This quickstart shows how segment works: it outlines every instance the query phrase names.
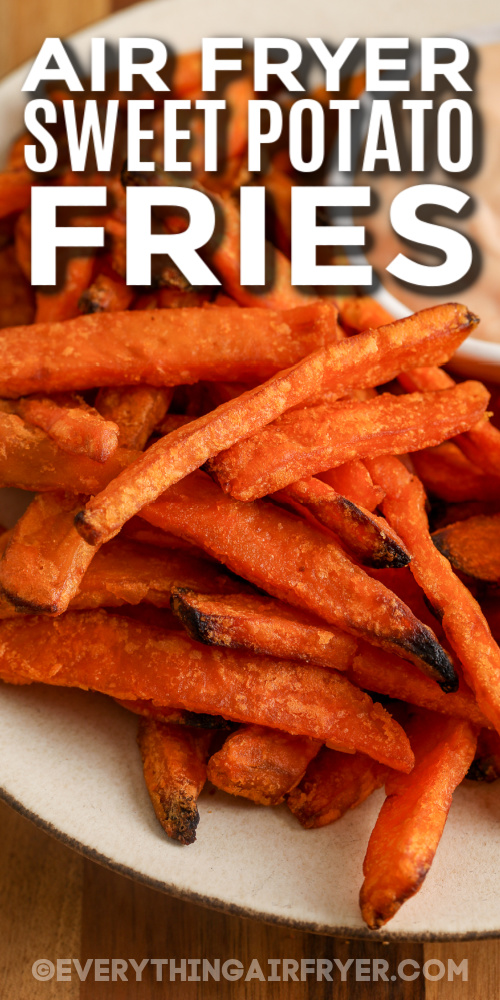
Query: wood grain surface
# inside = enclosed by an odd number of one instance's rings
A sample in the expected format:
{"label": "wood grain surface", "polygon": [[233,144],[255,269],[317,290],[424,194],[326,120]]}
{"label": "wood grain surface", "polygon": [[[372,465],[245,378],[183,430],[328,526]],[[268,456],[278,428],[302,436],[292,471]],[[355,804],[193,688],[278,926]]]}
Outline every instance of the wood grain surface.
{"label": "wood grain surface", "polygon": [[[45,833],[0,802],[0,1000],[136,1000],[152,1000],[168,996],[169,1000],[300,1000],[477,1000],[497,1000],[500,994],[500,941],[494,940],[465,943],[384,945],[324,937],[232,917],[170,898],[89,862]],[[441,979],[435,983],[421,976],[416,981],[360,982],[352,973],[343,983],[337,975],[332,982],[262,982],[258,981],[155,982],[154,967],[147,966],[140,981],[123,980],[95,982],[93,975],[81,983],[74,970],[70,981],[35,981],[31,971],[34,961],[76,958],[84,970],[87,959],[134,959],[139,964],[144,958],[195,959],[238,959],[246,969],[255,957],[265,970],[269,959],[293,959],[386,960],[392,970],[405,958],[422,966],[428,960],[468,962],[468,981]],[[46,35],[66,35],[128,5],[127,0],[85,0],[85,4],[62,0],[0,0],[0,77],[36,53]]]}

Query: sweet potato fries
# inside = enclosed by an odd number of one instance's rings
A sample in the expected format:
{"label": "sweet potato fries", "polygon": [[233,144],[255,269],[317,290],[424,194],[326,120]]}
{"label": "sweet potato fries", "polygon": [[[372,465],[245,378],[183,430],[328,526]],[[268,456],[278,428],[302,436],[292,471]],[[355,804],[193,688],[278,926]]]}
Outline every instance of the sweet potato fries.
{"label": "sweet potato fries", "polygon": [[[370,297],[320,297],[292,286],[290,258],[292,169],[282,152],[270,149],[269,182],[277,247],[267,246],[276,280],[258,291],[239,285],[240,215],[233,195],[247,179],[245,106],[254,89],[249,75],[227,84],[227,156],[222,173],[203,172],[201,120],[194,124],[191,185],[211,197],[222,228],[206,253],[222,288],[193,288],[171,259],[158,257],[151,289],[126,286],[125,186],[173,184],[173,178],[157,169],[146,177],[124,170],[86,179],[107,186],[109,206],[101,220],[107,239],[103,249],[68,256],[56,290],[30,289],[31,174],[23,167],[21,141],[0,179],[0,207],[5,243],[0,254],[0,485],[34,493],[20,519],[0,534],[0,680],[14,684],[42,683],[100,692],[137,717],[144,777],[154,811],[167,836],[185,845],[193,843],[204,807],[204,783],[257,804],[288,809],[305,831],[334,823],[385,784],[386,798],[368,844],[361,895],[361,915],[372,930],[384,925],[422,884],[439,843],[454,790],[465,777],[490,781],[500,777],[500,600],[500,432],[490,421],[490,391],[479,382],[458,382],[442,369],[479,321],[464,304],[445,303],[396,321]],[[173,96],[196,99],[202,92],[199,53],[178,57],[171,82]],[[154,216],[158,231],[181,234],[186,223],[174,213]],[[69,164],[49,183],[79,183]]]}

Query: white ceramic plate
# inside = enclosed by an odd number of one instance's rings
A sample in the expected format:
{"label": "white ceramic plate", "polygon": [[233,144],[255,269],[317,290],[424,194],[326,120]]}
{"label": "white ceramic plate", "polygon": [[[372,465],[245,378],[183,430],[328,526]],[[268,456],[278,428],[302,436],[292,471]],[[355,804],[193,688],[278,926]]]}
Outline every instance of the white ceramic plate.
{"label": "white ceramic plate", "polygon": [[[186,849],[168,840],[157,823],[145,789],[135,738],[136,720],[105,697],[38,686],[19,688],[4,685],[0,687],[0,784],[3,797],[31,819],[88,856],[165,891],[231,911],[327,933],[380,937],[365,929],[357,905],[364,851],[383,796],[380,792],[334,826],[315,831],[303,831],[284,807],[269,810],[207,789],[201,796],[198,841]],[[203,35],[291,35],[297,37],[379,33],[384,25],[390,34],[450,31],[448,3],[427,0],[414,9],[389,0],[336,7],[333,30],[331,2],[292,0],[273,6],[266,0],[211,0],[156,0],[115,16],[74,38],[76,50],[86,62],[90,35],[156,35],[172,42],[179,49],[196,48]],[[500,796],[498,786],[481,787],[468,784],[458,790],[436,859],[422,891],[405,905],[382,934],[383,939],[493,936],[500,932],[500,871],[496,862],[500,847]],[[0,84],[1,142],[7,147],[22,122],[24,67]],[[0,522],[19,512],[19,498],[14,491],[1,491]],[[456,2],[453,12],[455,32],[469,27],[469,3]],[[493,20],[494,5],[484,0],[474,5],[474,19]]]}

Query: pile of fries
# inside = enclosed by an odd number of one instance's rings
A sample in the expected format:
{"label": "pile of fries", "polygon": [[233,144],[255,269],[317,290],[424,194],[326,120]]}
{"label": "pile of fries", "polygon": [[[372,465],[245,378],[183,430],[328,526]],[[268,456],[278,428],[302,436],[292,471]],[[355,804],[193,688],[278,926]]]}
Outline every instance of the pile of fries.
{"label": "pile of fries", "polygon": [[[130,288],[124,283],[123,189],[119,173],[104,177],[61,174],[51,183],[106,183],[115,200],[103,219],[109,241],[103,251],[68,259],[57,291],[33,291],[29,284],[30,176],[22,165],[23,136],[14,146],[0,185],[3,246],[0,255],[0,485],[31,491],[35,496],[14,528],[0,534],[0,677],[9,684],[45,683],[102,692],[139,716],[138,740],[151,802],[167,835],[186,845],[195,840],[198,798],[207,779],[220,789],[270,807],[284,802],[305,829],[331,824],[383,785],[387,795],[368,844],[360,899],[363,918],[371,929],[383,926],[421,886],[439,843],[454,790],[466,776],[489,781],[500,776],[500,613],[495,588],[500,583],[500,432],[489,422],[487,388],[475,381],[456,383],[442,368],[478,322],[463,305],[445,303],[396,322],[371,298],[306,296],[291,285],[286,208],[294,173],[278,150],[268,173],[276,201],[275,285],[258,296],[236,280],[239,245],[238,210],[231,194],[244,174],[244,120],[236,103],[229,131],[229,157],[224,176],[190,180],[210,191],[226,224],[210,263],[220,274],[223,292],[189,289],[170,262],[162,261],[154,290]],[[177,96],[197,94],[199,57],[180,58]],[[169,217],[160,223],[174,231],[180,220]]]}

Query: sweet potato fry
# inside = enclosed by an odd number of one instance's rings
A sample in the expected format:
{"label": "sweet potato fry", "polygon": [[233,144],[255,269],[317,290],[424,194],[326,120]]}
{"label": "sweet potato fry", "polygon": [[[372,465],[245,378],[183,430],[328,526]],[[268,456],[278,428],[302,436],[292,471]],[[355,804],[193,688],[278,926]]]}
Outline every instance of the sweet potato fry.
{"label": "sweet potato fry", "polygon": [[142,516],[158,527],[171,531],[201,546],[235,572],[279,599],[316,615],[347,632],[399,653],[429,672],[447,689],[453,689],[456,683],[453,667],[431,631],[420,623],[403,603],[351,561],[336,542],[300,519],[270,503],[241,504],[223,493],[205,474],[198,472],[186,478],[166,492],[162,498],[142,511]]}
{"label": "sweet potato fry", "polygon": [[382,708],[335,671],[268,657],[250,657],[247,651],[216,649],[201,645],[186,637],[101,611],[69,612],[57,619],[39,615],[0,623],[0,677],[21,682],[31,681],[96,690],[122,700],[143,700],[197,712],[220,715],[238,722],[251,722],[366,753],[396,769],[411,770],[414,758],[403,730]]}
{"label": "sweet potato fry", "polygon": [[479,734],[478,738],[475,758],[470,767],[466,777],[470,780],[482,782],[492,783],[500,778],[500,738],[497,732],[486,729],[482,729]]}
{"label": "sweet potato fry", "polygon": [[293,789],[303,776],[307,766],[320,750],[321,742],[304,737],[293,736],[275,729],[252,725],[242,727],[226,739],[221,749],[211,756],[207,768],[207,778],[217,787],[230,794],[244,797],[266,806],[277,805],[283,801],[285,795]]}
{"label": "sweet potato fry", "polygon": [[43,430],[64,451],[74,455],[85,455],[96,462],[104,462],[115,452],[118,445],[118,426],[110,420],[104,420],[96,410],[86,405],[83,400],[77,397],[50,397],[32,396],[16,401],[15,410],[27,423]]}
{"label": "sweet potato fry", "polygon": [[312,477],[291,484],[281,491],[274,494],[274,499],[288,501],[296,505],[305,507],[319,522],[334,532],[362,563],[376,567],[401,567],[408,564],[410,557],[402,542],[384,519],[375,515],[342,496],[321,480]]}
{"label": "sweet potato fry", "polygon": [[481,515],[457,522],[433,533],[432,539],[436,547],[451,563],[455,568],[468,575],[478,579],[494,583],[500,583],[500,513],[489,516]]}
{"label": "sweet potato fry", "polygon": [[[329,388],[342,395],[354,385],[372,385],[392,376],[404,365],[409,367],[418,360],[444,360],[477,322],[464,307],[449,305],[428,310],[388,327],[331,345],[309,356],[290,369],[279,374],[268,382],[220,406],[215,410],[153,444],[129,475],[118,476],[112,487],[90,501],[77,520],[78,530],[93,544],[108,539],[118,532],[123,523],[170,486],[240,439],[264,427],[290,408],[298,405],[323,388]],[[227,311],[236,316],[244,310],[232,309]]]}
{"label": "sweet potato fry", "polygon": [[469,720],[474,725],[485,727],[492,727],[492,723],[485,717],[477,705],[473,693],[460,674],[458,690],[452,693],[445,693],[429,678],[425,676],[414,665],[404,661],[398,656],[376,648],[366,643],[360,643],[358,650],[347,672],[350,679],[360,688],[382,694],[427,709],[455,717]]}
{"label": "sweet potato fry", "polygon": [[315,758],[310,763],[304,776],[300,782],[287,797],[287,806],[303,827],[308,829],[322,827],[338,820],[350,809],[356,808],[371,794],[385,783],[388,772],[387,768],[363,754],[358,753],[350,755],[323,747]]}
{"label": "sweet potato fry", "polygon": [[73,526],[74,512],[80,501],[71,495],[46,493],[36,496],[12,531],[6,548],[0,561],[0,590],[4,599],[8,601],[10,608],[3,608],[0,613],[2,617],[19,612],[30,614],[41,612],[55,614],[65,609],[73,595],[78,591],[79,585],[93,555],[93,550],[80,537]]}
{"label": "sweet potato fry", "polygon": [[137,738],[143,762],[145,782],[157,817],[168,836],[185,845],[195,842],[199,816],[197,800],[206,780],[206,764],[213,733],[199,729],[189,729],[144,718],[140,721]]}
{"label": "sweet potato fry", "polygon": [[158,722],[176,725],[182,725],[212,730],[226,730],[231,728],[231,724],[220,716],[216,716],[192,712],[173,708],[156,706],[150,701],[141,700],[129,701],[121,699],[115,699],[118,704],[133,713]]}
{"label": "sweet potato fry", "polygon": [[126,285],[125,281],[119,276],[112,277],[104,273],[100,273],[80,297],[78,304],[79,311],[83,313],[106,312],[114,312],[128,309],[134,298],[134,290]]}
{"label": "sweet potato fry", "polygon": [[173,413],[171,414],[167,414],[163,419],[154,429],[156,434],[163,436],[172,432],[173,431],[190,423],[193,418],[190,415]]}
{"label": "sweet potato fry", "polygon": [[451,803],[452,793],[465,776],[474,757],[476,746],[476,731],[468,722],[422,712],[407,727],[416,761],[412,774],[403,778],[393,773],[386,782],[387,797],[371,835],[364,863],[364,882],[359,896],[363,918],[370,928],[379,928],[395,915],[402,904],[419,890],[431,865],[442,834]]}
{"label": "sweet potato fry", "polygon": [[351,664],[356,648],[356,642],[352,637],[332,627],[325,626],[324,622],[274,599],[258,595],[238,593],[222,597],[212,593],[206,594],[179,588],[172,590],[171,606],[173,611],[182,622],[191,637],[205,643],[233,648],[247,648],[254,652],[300,660],[343,671]]}
{"label": "sweet potato fry", "polygon": [[[466,456],[483,471],[492,475],[500,476],[500,431],[483,418],[466,433],[457,436],[456,443]],[[340,305],[341,318],[350,328],[359,332],[391,322],[392,316],[376,302],[368,297],[344,300]],[[409,372],[403,371],[397,378],[408,392],[440,390],[453,387],[455,383],[452,377],[446,372],[436,367],[418,367]]]}
{"label": "sweet potato fry", "polygon": [[32,323],[34,315],[34,302],[33,291],[28,281],[19,266],[11,246],[0,249],[0,328]]}
{"label": "sweet potato fry", "polygon": [[342,495],[357,505],[373,512],[382,501],[384,494],[382,489],[374,484],[364,463],[360,460],[356,460],[318,474],[318,478]]}
{"label": "sweet potato fry", "polygon": [[60,490],[88,495],[98,492],[107,482],[116,477],[123,468],[137,457],[138,452],[120,447],[104,462],[98,462],[83,455],[72,455],[62,450],[44,431],[26,424],[19,416],[0,410],[0,437],[3,447],[0,452],[0,486],[11,486],[35,492],[55,491]]}
{"label": "sweet potato fry", "polygon": [[171,533],[163,531],[148,523],[139,517],[134,517],[124,525],[119,537],[121,537],[157,548],[176,549],[187,551],[202,558],[207,561],[217,562],[210,555],[197,546],[193,545],[187,541]]}
{"label": "sweet potato fry", "polygon": [[106,420],[115,422],[119,429],[119,442],[122,447],[132,448],[142,450],[156,426],[165,416],[172,398],[172,390],[143,385],[100,389],[96,399],[96,409]]}
{"label": "sweet potato fry", "polygon": [[415,453],[412,457],[416,471],[429,492],[448,502],[485,501],[498,501],[500,494],[500,476],[488,475],[470,461],[453,442],[448,441],[435,448],[429,449]]}
{"label": "sweet potato fry", "polygon": [[23,211],[29,206],[31,198],[31,189],[33,178],[28,170],[22,168],[4,171],[0,173],[0,219],[12,213]]}
{"label": "sweet potato fry", "polygon": [[53,323],[72,319],[79,315],[79,302],[82,295],[91,283],[95,265],[95,258],[90,255],[70,257],[67,261],[63,287],[54,291],[36,291],[36,305],[35,324],[41,324]]}
{"label": "sweet potato fry", "polygon": [[253,500],[281,489],[301,478],[325,471],[339,464],[383,454],[401,454],[439,444],[454,434],[471,426],[486,409],[490,395],[480,382],[466,382],[448,390],[397,396],[387,393],[366,401],[346,401],[289,411],[253,436],[240,441],[209,463],[210,470],[225,491],[241,500]]}
{"label": "sweet potato fry", "polygon": [[429,532],[425,507],[425,493],[419,480],[410,474],[404,465],[396,458],[387,456],[367,461],[368,467],[375,481],[379,482],[387,493],[383,503],[383,512],[396,531],[401,535],[411,554],[410,570],[439,615],[448,640],[462,663],[466,679],[474,690],[479,707],[496,728],[500,730],[500,649],[494,640],[479,606],[469,591],[454,573],[449,563],[434,546]]}
{"label": "sweet potato fry", "polygon": [[336,337],[335,310],[327,303],[319,303],[310,307],[278,314],[269,310],[224,308],[130,311],[79,316],[62,324],[47,322],[25,327],[7,328],[0,331],[0,394],[9,398],[41,391],[48,393],[105,386],[144,384],[162,387],[212,378],[233,380],[269,377],[318,349],[326,347]]}
{"label": "sweet potato fry", "polygon": [[176,587],[211,589],[216,594],[241,590],[242,583],[237,583],[211,563],[185,552],[161,550],[118,537],[98,552],[82,540],[74,527],[75,496],[39,494],[32,502],[11,533],[0,564],[0,591],[11,607],[0,610],[0,617],[9,617],[17,612],[60,614],[71,604],[74,610],[137,604],[144,601],[158,607],[169,608],[171,590]]}
{"label": "sweet potato fry", "polygon": [[[133,605],[143,602],[162,608],[169,608],[172,592],[182,588],[195,588],[205,590],[208,586],[216,597],[236,593],[239,597],[244,583],[235,580],[220,567],[211,562],[189,552],[163,549],[159,551],[152,547],[117,537],[97,552],[71,604],[72,609],[89,609],[103,607],[117,607],[124,604]],[[338,644],[341,649],[348,645],[339,640]]]}

